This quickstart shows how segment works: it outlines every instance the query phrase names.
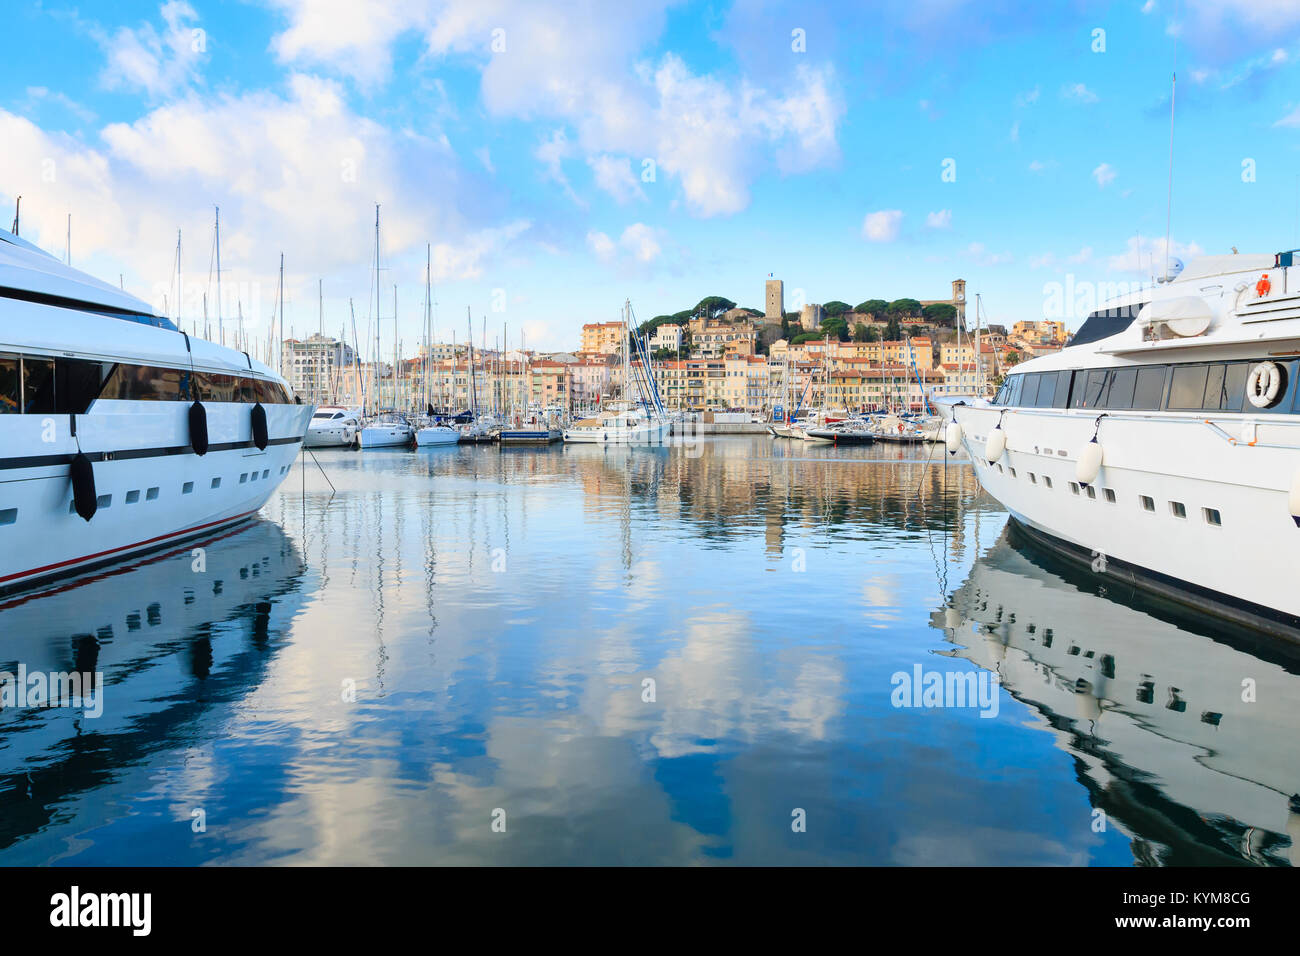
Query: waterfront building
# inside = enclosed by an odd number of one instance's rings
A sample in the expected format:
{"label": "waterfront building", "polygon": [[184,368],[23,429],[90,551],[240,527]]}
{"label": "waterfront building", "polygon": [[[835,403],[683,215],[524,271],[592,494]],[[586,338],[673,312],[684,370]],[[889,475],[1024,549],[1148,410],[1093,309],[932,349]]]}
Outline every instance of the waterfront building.
{"label": "waterfront building", "polygon": [[683,346],[685,331],[683,327],[674,323],[666,323],[657,327],[650,335],[649,342],[651,350],[669,349],[675,351],[679,350]]}
{"label": "waterfront building", "polygon": [[338,377],[341,369],[356,362],[355,352],[349,345],[334,338],[315,333],[305,339],[287,339],[282,344],[282,369],[294,392],[309,404],[322,404],[331,400],[338,386]]}
{"label": "waterfront building", "polygon": [[581,350],[585,352],[596,352],[608,354],[613,354],[618,352],[625,337],[625,324],[619,320],[611,322],[584,324],[582,328]]}

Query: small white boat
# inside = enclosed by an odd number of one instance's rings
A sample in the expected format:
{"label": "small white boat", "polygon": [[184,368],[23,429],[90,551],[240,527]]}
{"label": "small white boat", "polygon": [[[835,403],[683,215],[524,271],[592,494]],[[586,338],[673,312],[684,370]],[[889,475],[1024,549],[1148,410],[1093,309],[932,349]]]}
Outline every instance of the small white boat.
{"label": "small white boat", "polygon": [[405,419],[390,415],[373,420],[360,429],[357,436],[357,444],[361,448],[396,447],[410,445],[414,439],[414,429]]}
{"label": "small white boat", "polygon": [[419,428],[415,433],[416,445],[420,447],[439,445],[457,444],[461,439],[461,432],[454,427],[444,424],[431,424]]}
{"label": "small white boat", "polygon": [[360,426],[360,410],[341,406],[322,406],[317,408],[310,421],[304,443],[307,448],[334,447],[348,447],[355,443],[357,430]]}
{"label": "small white boat", "polygon": [[564,430],[563,437],[565,442],[576,443],[620,444],[662,444],[672,433],[672,421],[656,416],[650,416],[639,410],[610,411],[593,418],[581,420]]}

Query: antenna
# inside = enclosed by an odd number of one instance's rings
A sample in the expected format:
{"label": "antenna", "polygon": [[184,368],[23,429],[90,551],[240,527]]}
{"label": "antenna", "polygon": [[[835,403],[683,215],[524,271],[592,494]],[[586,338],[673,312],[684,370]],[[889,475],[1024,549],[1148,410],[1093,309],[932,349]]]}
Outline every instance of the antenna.
{"label": "antenna", "polygon": [[11,233],[17,237],[19,234],[20,207],[22,197],[19,195],[16,200],[14,220],[11,229]]}
{"label": "antenna", "polygon": [[[67,232],[65,258],[66,264],[70,266],[71,262],[70,257],[71,217],[71,213],[69,213],[67,219]],[[163,312],[167,312],[165,308]]]}
{"label": "antenna", "polygon": [[1170,245],[1171,239],[1172,194],[1174,149],[1174,124],[1176,100],[1176,73],[1177,35],[1175,32],[1174,41],[1174,68],[1172,72],[1171,91],[1171,110],[1169,160],[1166,232],[1164,282],[1169,280]]}

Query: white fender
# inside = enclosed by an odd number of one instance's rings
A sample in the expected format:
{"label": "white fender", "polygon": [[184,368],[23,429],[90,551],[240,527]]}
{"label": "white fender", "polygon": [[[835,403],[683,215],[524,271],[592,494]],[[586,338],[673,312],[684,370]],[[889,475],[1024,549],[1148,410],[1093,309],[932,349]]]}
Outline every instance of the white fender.
{"label": "white fender", "polygon": [[950,454],[955,455],[961,447],[962,441],[962,426],[954,420],[947,425],[945,431],[945,444],[947,449]]}
{"label": "white fender", "polygon": [[1103,462],[1103,449],[1095,437],[1084,447],[1079,456],[1076,467],[1076,478],[1079,483],[1086,486],[1096,481]]}
{"label": "white fender", "polygon": [[1297,471],[1293,477],[1289,493],[1289,506],[1290,512],[1297,526],[1300,527],[1300,471]]}
{"label": "white fender", "polygon": [[986,443],[985,458],[991,464],[999,460],[1005,451],[1006,447],[1006,433],[999,424],[990,433]]}

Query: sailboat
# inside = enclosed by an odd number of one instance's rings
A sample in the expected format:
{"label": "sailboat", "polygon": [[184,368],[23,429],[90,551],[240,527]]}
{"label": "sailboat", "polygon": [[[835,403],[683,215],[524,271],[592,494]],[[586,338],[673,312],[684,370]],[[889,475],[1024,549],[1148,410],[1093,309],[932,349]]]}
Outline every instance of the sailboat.
{"label": "sailboat", "polygon": [[[630,301],[625,301],[622,318],[626,330],[620,350],[622,361],[624,388],[623,402],[602,411],[598,416],[578,421],[563,432],[564,441],[572,443],[633,444],[661,444],[671,435],[673,424],[664,407],[656,385],[645,342],[638,334],[633,322]],[[634,403],[631,399],[633,383],[639,399]],[[635,361],[630,357],[633,350],[637,352]]]}
{"label": "sailboat", "polygon": [[[410,445],[414,438],[414,430],[405,417],[396,412],[397,380],[399,373],[397,327],[396,289],[394,289],[394,352],[393,375],[394,379],[393,400],[394,410],[378,415],[366,422],[357,434],[357,443],[360,448],[395,447]],[[379,205],[376,203],[375,243],[376,339],[374,362],[374,386],[378,394],[378,381],[379,353],[378,349],[380,305],[379,277],[380,271],[380,244]]]}
{"label": "sailboat", "polygon": [[432,290],[431,281],[431,249],[427,246],[426,284],[425,297],[425,371],[423,378],[426,403],[426,423],[415,432],[416,445],[420,447],[457,444],[461,437],[460,432],[436,415],[433,407],[429,400],[429,367],[431,363]]}

